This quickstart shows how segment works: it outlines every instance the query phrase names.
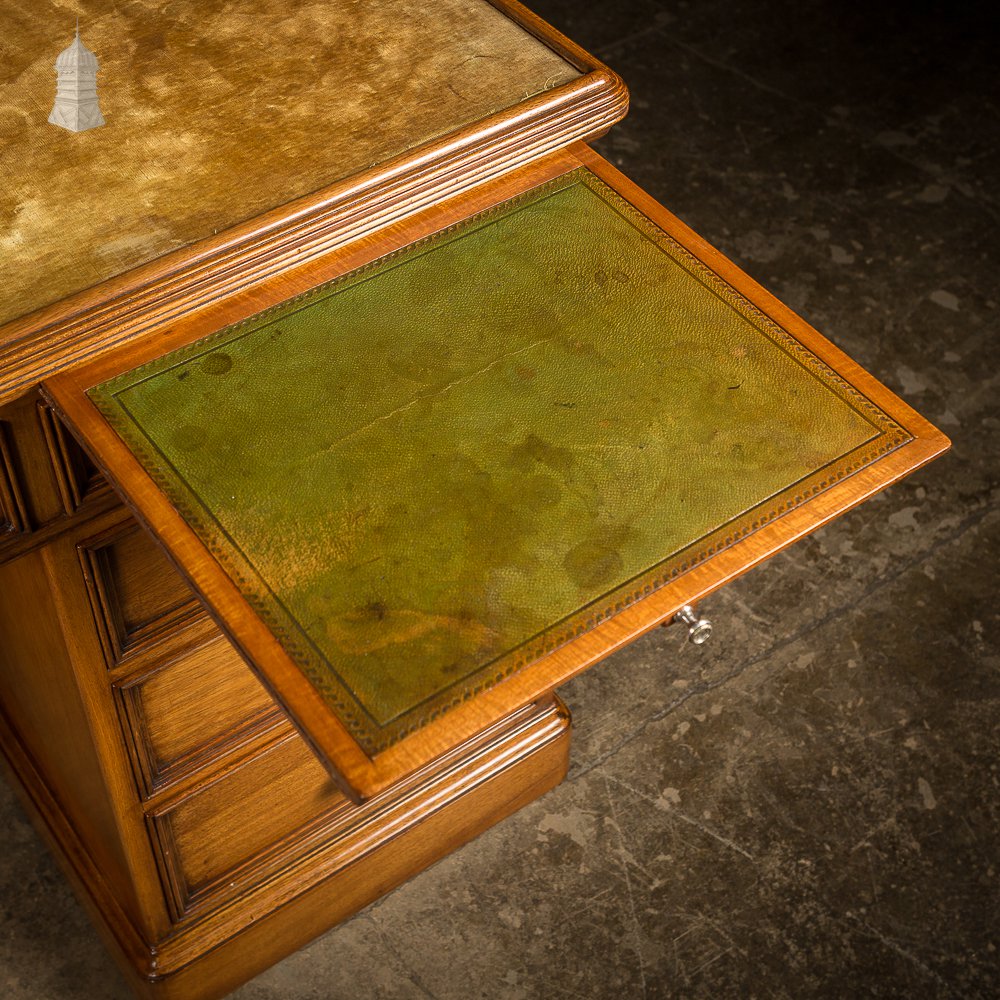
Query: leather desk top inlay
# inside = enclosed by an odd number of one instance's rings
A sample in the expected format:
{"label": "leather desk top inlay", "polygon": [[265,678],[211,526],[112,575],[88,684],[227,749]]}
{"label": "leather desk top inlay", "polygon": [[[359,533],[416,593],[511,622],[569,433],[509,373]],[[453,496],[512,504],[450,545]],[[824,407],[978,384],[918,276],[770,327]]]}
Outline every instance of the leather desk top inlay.
{"label": "leather desk top inlay", "polygon": [[[226,229],[580,77],[580,71],[485,0],[381,0],[377,3],[330,0],[178,0],[174,2],[90,0],[83,8],[54,8],[0,0],[0,258],[5,264],[0,325]],[[74,13],[80,13],[81,40],[99,57],[98,94],[106,125],[74,135],[46,121],[56,93],[55,59],[73,41]]]}
{"label": "leather desk top inlay", "polygon": [[369,754],[380,751],[466,697],[524,665],[910,438],[908,433],[588,171],[578,171],[300,297],[99,386],[89,394]]}

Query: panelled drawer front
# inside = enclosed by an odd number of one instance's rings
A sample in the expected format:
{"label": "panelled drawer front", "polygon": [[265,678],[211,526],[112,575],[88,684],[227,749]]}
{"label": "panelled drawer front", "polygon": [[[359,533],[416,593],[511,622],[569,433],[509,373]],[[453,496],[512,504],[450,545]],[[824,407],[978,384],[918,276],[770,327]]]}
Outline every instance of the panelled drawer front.
{"label": "panelled drawer front", "polygon": [[28,394],[0,408],[0,558],[13,557],[38,542],[39,535],[52,537],[69,525],[70,519],[78,514],[109,509],[117,502],[105,480],[51,409],[41,401],[36,392]]}
{"label": "panelled drawer front", "polygon": [[312,752],[297,734],[291,734],[218,780],[195,792],[167,811],[152,818],[154,839],[178,915],[183,914],[208,894],[225,887],[239,869],[264,861],[286,838],[315,823],[346,802]]}
{"label": "panelled drawer front", "polygon": [[205,613],[196,596],[149,534],[132,521],[81,546],[96,616],[106,640],[111,665],[117,664]]}
{"label": "panelled drawer front", "polygon": [[280,722],[285,716],[231,644],[221,634],[215,639],[123,688],[122,695],[127,723],[130,727],[142,778],[148,792],[203,765],[234,745]]}

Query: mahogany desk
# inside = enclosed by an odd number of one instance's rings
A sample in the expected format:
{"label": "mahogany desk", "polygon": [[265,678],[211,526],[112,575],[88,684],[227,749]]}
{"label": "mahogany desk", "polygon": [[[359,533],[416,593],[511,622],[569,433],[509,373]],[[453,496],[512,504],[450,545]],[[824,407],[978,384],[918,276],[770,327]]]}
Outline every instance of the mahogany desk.
{"label": "mahogany desk", "polygon": [[[342,3],[221,5],[194,22],[182,8],[163,26],[150,4],[95,22],[109,65],[103,129],[72,136],[30,119],[31,95],[7,88],[27,114],[8,164],[6,252],[12,276],[0,319],[0,741],[15,783],[139,996],[217,998],[560,781],[566,770],[570,722],[553,689],[689,604],[943,451],[942,435],[583,144],[624,113],[625,91],[614,75],[514,4],[450,0],[433,9],[400,0],[371,5],[353,22]],[[230,62],[227,44],[264,22],[274,42]],[[211,52],[213,106],[190,95],[191,78]],[[23,46],[38,46],[37,24],[20,22]],[[370,130],[372,106],[387,106],[397,113]],[[18,87],[42,86],[32,65]],[[263,113],[267,92],[287,99]]]}

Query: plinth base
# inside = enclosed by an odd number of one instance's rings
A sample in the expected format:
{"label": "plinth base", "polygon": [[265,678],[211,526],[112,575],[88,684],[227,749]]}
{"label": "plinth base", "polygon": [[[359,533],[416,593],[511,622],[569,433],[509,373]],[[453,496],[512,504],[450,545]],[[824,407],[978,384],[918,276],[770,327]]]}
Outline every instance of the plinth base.
{"label": "plinth base", "polygon": [[27,753],[8,727],[3,725],[0,740],[17,789],[97,925],[138,997],[154,1000],[217,1000],[559,783],[567,770],[571,720],[565,706],[556,698],[527,707],[361,807],[346,806],[307,832],[309,848],[284,868],[219,907],[179,921],[170,935],[157,942],[144,941],[124,915],[124,907],[100,876],[51,790],[42,782]]}

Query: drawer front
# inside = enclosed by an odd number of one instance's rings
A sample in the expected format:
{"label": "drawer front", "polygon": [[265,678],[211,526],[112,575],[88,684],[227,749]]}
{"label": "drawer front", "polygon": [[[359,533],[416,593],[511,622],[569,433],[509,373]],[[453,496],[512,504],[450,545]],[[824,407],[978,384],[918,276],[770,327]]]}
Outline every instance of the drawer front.
{"label": "drawer front", "polygon": [[152,538],[132,520],[81,546],[92,602],[112,666],[140,652],[204,614],[196,596]]}
{"label": "drawer front", "polygon": [[125,719],[137,757],[137,769],[147,794],[193,771],[259,733],[282,722],[285,716],[232,645],[220,634],[215,639],[120,689]]}
{"label": "drawer front", "polygon": [[117,502],[106,481],[50,408],[39,399],[36,393],[30,393],[0,408],[0,559],[12,558],[48,537],[53,537],[71,524],[73,517],[112,508]]}
{"label": "drawer front", "polygon": [[178,917],[184,914],[208,895],[216,895],[236,878],[238,871],[261,864],[294,834],[322,821],[333,810],[345,807],[346,802],[312,752],[297,734],[290,734],[266,750],[214,782],[198,790],[173,807],[151,819],[154,841]]}

